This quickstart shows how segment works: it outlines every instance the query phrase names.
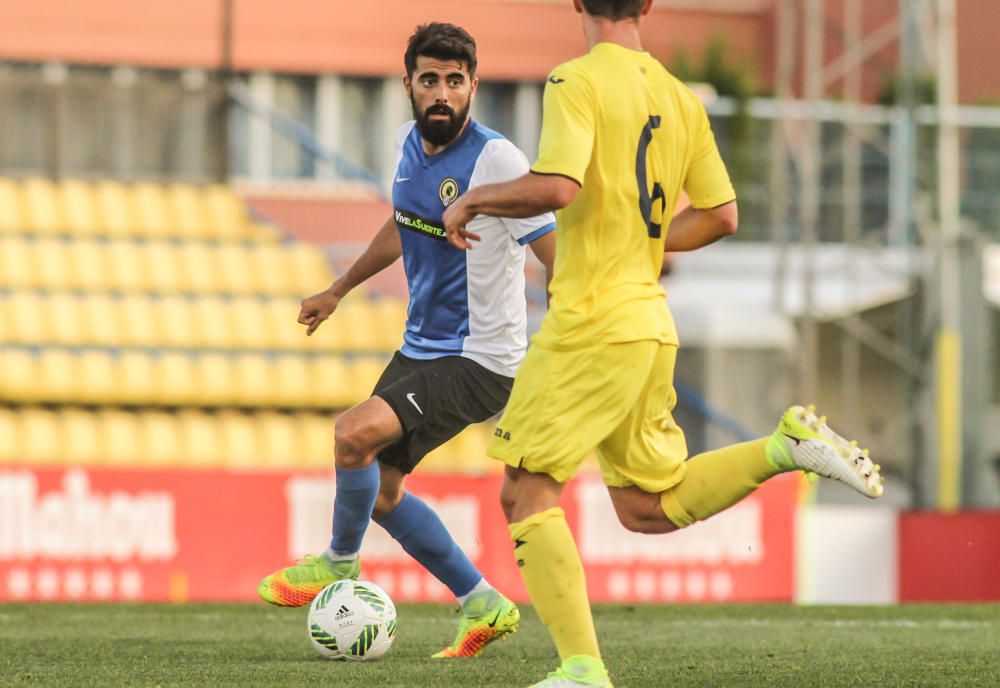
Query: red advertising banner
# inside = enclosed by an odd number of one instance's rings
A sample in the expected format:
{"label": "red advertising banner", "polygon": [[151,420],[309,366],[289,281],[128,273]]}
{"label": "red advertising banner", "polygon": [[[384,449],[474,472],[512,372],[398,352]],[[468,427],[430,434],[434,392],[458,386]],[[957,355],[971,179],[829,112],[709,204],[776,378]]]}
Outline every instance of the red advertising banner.
{"label": "red advertising banner", "polygon": [[[132,600],[155,601],[254,600],[259,578],[305,553],[322,551],[328,543],[335,482],[327,474],[277,471],[243,472],[158,470],[49,469],[0,467],[0,600]],[[773,480],[748,499],[708,521],[666,536],[645,536],[627,532],[619,524],[599,476],[584,475],[570,483],[563,503],[587,570],[589,588],[593,601],[791,601],[794,591],[793,554],[796,483],[792,477]],[[493,584],[518,600],[526,599],[498,501],[500,476],[477,477],[418,473],[407,484],[437,510],[457,541]],[[397,601],[448,601],[449,592],[406,554],[380,527],[371,525],[362,552],[363,576],[381,584]]]}
{"label": "red advertising banner", "polygon": [[901,513],[899,519],[899,567],[900,577],[899,598],[901,602],[973,602],[1000,601],[1000,511],[986,512],[965,512],[954,514],[923,512]]}

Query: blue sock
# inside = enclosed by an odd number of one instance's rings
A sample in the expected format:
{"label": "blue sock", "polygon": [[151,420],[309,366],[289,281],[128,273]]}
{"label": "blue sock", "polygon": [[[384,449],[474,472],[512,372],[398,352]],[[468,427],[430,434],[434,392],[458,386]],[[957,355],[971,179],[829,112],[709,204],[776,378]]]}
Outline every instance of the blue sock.
{"label": "blue sock", "polygon": [[409,554],[440,581],[447,586],[457,598],[467,594],[484,578],[453,539],[436,513],[425,502],[407,492],[400,503],[383,519],[378,522]]}
{"label": "blue sock", "polygon": [[364,468],[351,470],[336,468],[336,492],[330,549],[336,554],[354,554],[360,550],[363,538],[370,520],[380,485],[380,469],[377,461]]}

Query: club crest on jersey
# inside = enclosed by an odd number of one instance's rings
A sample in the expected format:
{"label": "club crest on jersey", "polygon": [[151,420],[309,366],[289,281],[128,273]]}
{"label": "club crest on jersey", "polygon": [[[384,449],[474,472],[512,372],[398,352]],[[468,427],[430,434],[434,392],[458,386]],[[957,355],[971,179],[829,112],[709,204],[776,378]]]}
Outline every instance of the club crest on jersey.
{"label": "club crest on jersey", "polygon": [[459,187],[456,180],[452,178],[446,178],[441,184],[439,188],[439,197],[443,205],[447,207],[455,200],[456,200],[459,194]]}

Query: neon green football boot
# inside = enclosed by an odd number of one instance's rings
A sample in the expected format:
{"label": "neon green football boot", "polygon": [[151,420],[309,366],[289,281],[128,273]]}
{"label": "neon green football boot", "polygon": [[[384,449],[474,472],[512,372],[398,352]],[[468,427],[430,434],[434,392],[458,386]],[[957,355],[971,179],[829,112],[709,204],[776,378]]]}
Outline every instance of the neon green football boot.
{"label": "neon green football boot", "polygon": [[566,658],[557,670],[548,674],[547,678],[540,682],[534,684],[529,688],[578,688],[582,687],[597,688],[613,688],[604,664],[600,659],[584,655],[577,655]]}
{"label": "neon green football boot", "polygon": [[484,601],[482,613],[474,616],[463,615],[455,639],[452,644],[432,656],[435,658],[464,658],[473,657],[481,653],[486,646],[495,641],[516,632],[520,616],[519,610],[513,602],[496,592],[493,603],[486,606]]}
{"label": "neon green football boot", "polygon": [[258,593],[265,601],[278,606],[298,607],[308,604],[328,585],[341,579],[357,579],[360,573],[360,563],[357,557],[348,561],[335,562],[322,555],[317,556],[307,555],[298,564],[284,568],[264,578],[258,586]]}
{"label": "neon green football boot", "polygon": [[880,467],[872,462],[866,449],[859,449],[857,441],[849,441],[837,434],[827,425],[825,416],[817,416],[814,407],[791,406],[783,415],[776,430],[767,443],[767,460],[776,468],[783,471],[803,470],[842,482],[865,496],[873,499],[882,496],[885,482],[880,474]]}

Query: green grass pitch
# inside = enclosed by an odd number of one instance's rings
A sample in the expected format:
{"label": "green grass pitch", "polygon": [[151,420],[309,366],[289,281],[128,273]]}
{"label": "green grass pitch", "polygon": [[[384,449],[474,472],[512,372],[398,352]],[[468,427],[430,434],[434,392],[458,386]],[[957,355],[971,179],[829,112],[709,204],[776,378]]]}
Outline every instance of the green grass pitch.
{"label": "green grass pitch", "polygon": [[[399,611],[399,634],[388,656],[371,664],[326,661],[311,648],[305,628],[306,609],[277,609],[261,605],[190,604],[186,605],[30,605],[0,605],[0,686],[298,686],[451,688],[460,686],[523,687],[543,678],[557,663],[553,647],[533,610],[524,609],[520,632],[472,660],[432,660],[428,657],[452,638],[456,611],[445,606],[403,605]],[[1000,606],[798,607],[779,605],[745,606],[601,606],[594,608],[603,649],[617,688],[634,686],[693,687],[765,686],[769,688],[819,686],[1000,686]]]}

